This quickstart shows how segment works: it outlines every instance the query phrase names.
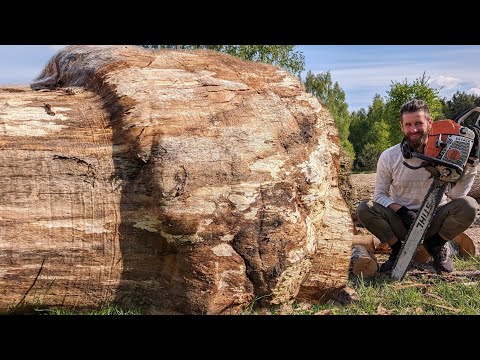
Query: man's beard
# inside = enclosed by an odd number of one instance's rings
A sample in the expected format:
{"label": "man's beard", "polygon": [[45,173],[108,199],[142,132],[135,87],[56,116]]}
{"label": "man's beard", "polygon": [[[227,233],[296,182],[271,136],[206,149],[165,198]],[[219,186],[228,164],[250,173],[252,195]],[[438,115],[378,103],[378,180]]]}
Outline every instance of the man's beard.
{"label": "man's beard", "polygon": [[410,137],[406,137],[409,144],[411,148],[413,148],[416,152],[423,153],[424,147],[426,145],[429,133],[429,130],[427,130],[422,136],[421,138],[412,140]]}

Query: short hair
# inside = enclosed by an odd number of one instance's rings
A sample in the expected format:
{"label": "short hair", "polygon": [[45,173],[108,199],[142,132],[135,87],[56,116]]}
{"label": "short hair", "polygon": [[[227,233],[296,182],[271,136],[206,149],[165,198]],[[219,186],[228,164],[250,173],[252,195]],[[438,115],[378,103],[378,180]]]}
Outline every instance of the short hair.
{"label": "short hair", "polygon": [[400,121],[402,121],[403,115],[405,113],[410,113],[420,111],[424,111],[427,120],[430,120],[431,116],[430,115],[429,108],[426,102],[422,100],[414,99],[403,104],[400,110]]}

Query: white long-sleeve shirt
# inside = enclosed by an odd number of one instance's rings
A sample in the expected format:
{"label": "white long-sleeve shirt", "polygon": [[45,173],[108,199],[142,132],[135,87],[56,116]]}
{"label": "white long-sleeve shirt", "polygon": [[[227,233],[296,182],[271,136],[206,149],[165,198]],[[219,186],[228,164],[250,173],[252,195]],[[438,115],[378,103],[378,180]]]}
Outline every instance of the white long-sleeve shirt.
{"label": "white long-sleeve shirt", "polygon": [[[385,150],[381,155],[378,161],[377,166],[375,189],[374,194],[374,201],[386,207],[393,203],[402,205],[412,210],[418,210],[422,204],[424,198],[433,181],[429,172],[423,168],[415,170],[407,167],[403,165],[403,161],[413,166],[419,166],[424,160],[416,158],[405,159],[401,152],[400,143]],[[446,191],[441,200],[439,206],[445,205],[449,201],[458,197],[467,195],[473,184],[478,168],[467,166],[461,177],[452,188],[450,183]]]}

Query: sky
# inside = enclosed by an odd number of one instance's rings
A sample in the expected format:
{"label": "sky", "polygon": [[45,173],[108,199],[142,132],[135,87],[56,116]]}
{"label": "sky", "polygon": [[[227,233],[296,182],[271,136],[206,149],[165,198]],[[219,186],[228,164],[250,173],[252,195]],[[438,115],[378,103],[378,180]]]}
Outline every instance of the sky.
{"label": "sky", "polygon": [[[297,50],[303,52],[305,59],[305,70],[302,74],[303,79],[309,69],[315,74],[330,71],[333,81],[338,83],[345,93],[349,111],[354,111],[371,106],[375,94],[386,97],[392,81],[402,82],[406,79],[410,84],[424,73],[430,78],[430,86],[440,90],[440,95],[449,99],[457,90],[480,95],[480,46],[476,45],[315,45],[299,45]],[[64,45],[0,45],[0,86],[29,83],[38,76],[48,61]]]}

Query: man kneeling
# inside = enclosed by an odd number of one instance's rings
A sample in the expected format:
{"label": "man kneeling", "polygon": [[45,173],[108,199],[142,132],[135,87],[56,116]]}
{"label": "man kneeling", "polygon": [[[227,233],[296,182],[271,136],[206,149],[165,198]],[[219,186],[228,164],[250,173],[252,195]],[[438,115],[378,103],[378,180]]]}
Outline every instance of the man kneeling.
{"label": "man kneeling", "polygon": [[[364,201],[360,203],[357,209],[358,218],[366,228],[382,242],[387,244],[391,247],[392,251],[388,259],[380,268],[381,273],[392,269],[410,227],[413,223],[433,180],[428,171],[423,168],[415,170],[403,165],[404,161],[413,167],[421,164],[423,160],[414,157],[404,158],[402,151],[402,146],[408,146],[411,151],[423,153],[428,137],[432,122],[427,104],[420,100],[413,100],[404,104],[400,110],[400,124],[404,137],[402,142],[387,149],[380,155],[377,165],[376,181],[373,201]],[[475,165],[466,167],[460,179],[452,187],[450,183],[437,208],[423,244],[434,260],[433,265],[438,272],[453,272],[453,265],[447,241],[453,239],[469,227],[475,219],[478,205],[475,199],[467,195],[473,184],[477,171],[478,155],[472,150],[470,157]]]}

